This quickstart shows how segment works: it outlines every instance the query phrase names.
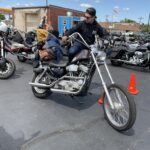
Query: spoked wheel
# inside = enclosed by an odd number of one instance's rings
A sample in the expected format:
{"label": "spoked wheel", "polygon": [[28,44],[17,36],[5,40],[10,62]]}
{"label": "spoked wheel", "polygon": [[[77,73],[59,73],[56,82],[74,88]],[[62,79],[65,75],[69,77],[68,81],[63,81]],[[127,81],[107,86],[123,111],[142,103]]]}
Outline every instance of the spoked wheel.
{"label": "spoked wheel", "polygon": [[114,109],[112,109],[109,103],[106,94],[105,97],[103,105],[104,113],[104,114],[107,120],[111,126],[115,129],[119,131],[125,131],[129,129],[133,126],[136,119],[136,108],[135,103],[133,98],[122,86],[114,84],[113,84],[108,87],[108,91],[109,93],[114,106]]}
{"label": "spoked wheel", "polygon": [[[47,88],[41,88],[34,86],[32,86],[32,90],[34,95],[39,98],[43,99],[47,97],[51,94],[50,90]],[[40,78],[41,74],[35,74],[32,80],[32,82],[37,83],[42,82],[40,83],[45,83],[46,79],[46,77],[43,77],[41,80]],[[40,79],[40,82],[39,80]]]}
{"label": "spoked wheel", "polygon": [[16,69],[15,63],[10,59],[6,58],[8,59],[5,58],[5,65],[4,63],[3,67],[0,68],[0,79],[6,79],[12,76],[14,73]]}

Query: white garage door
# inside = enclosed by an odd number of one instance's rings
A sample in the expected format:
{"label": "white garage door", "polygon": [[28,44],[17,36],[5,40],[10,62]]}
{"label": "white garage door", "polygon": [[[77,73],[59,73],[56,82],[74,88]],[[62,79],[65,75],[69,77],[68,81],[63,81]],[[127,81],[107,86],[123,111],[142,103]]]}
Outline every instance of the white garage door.
{"label": "white garage door", "polygon": [[39,26],[40,22],[40,16],[39,18],[38,14],[26,14],[26,31],[32,31],[32,30],[37,28]]}

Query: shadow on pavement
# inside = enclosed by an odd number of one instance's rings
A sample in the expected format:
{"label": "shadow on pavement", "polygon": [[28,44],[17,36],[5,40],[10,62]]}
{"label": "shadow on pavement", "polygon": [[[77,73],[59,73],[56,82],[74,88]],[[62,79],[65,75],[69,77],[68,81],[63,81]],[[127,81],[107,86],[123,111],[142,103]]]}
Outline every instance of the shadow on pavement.
{"label": "shadow on pavement", "polygon": [[[46,99],[52,99],[50,100],[54,101],[59,104],[69,107],[79,110],[81,110],[86,109],[90,107],[96,103],[97,103],[98,100],[101,95],[103,90],[102,89],[101,85],[100,85],[97,83],[92,83],[90,87],[90,89],[88,93],[86,94],[88,95],[82,96],[71,96],[55,93],[54,93],[49,97]],[[94,91],[93,89],[97,89],[95,88],[100,88],[100,90],[99,94],[94,93],[90,92],[93,90]]]}
{"label": "shadow on pavement", "polygon": [[129,129],[128,131],[122,132],[120,133],[127,136],[133,136],[135,132],[133,128]]}
{"label": "shadow on pavement", "polygon": [[140,67],[132,65],[127,65],[125,64],[121,66],[113,66],[110,64],[108,64],[112,67],[122,68],[121,69],[123,68],[126,69],[134,70],[132,71],[137,71],[145,73],[150,73],[150,71],[149,67],[143,68],[145,67]]}
{"label": "shadow on pavement", "polygon": [[14,74],[10,79],[15,79],[19,78],[23,75],[26,70],[23,68],[21,68],[17,69],[16,67],[16,70]]}

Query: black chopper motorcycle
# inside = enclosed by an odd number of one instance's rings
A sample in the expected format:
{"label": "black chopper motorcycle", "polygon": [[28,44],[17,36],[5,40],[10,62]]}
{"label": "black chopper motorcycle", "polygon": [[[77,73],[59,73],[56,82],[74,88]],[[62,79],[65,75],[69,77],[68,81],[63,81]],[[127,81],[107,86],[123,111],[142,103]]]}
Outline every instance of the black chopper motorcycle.
{"label": "black chopper motorcycle", "polygon": [[[32,80],[29,84],[31,85],[33,94],[37,97],[43,99],[47,97],[53,93],[57,93],[66,94],[72,96],[83,96],[87,94],[90,85],[94,74],[96,70],[97,70],[104,89],[102,96],[103,98],[103,106],[104,112],[106,119],[111,126],[118,131],[125,131],[129,129],[133,126],[136,119],[136,106],[133,98],[127,91],[123,86],[116,84],[112,78],[111,74],[106,63],[106,55],[102,48],[104,43],[102,38],[101,40],[95,32],[95,44],[91,45],[88,45],[81,35],[77,32],[72,34],[69,38],[71,40],[71,44],[74,40],[81,42],[88,48],[83,50],[73,58],[73,59],[69,64],[68,57],[65,55],[59,64],[49,61],[47,62],[39,60],[37,64],[34,67],[33,72],[34,70],[34,75]],[[105,80],[102,75],[101,66],[104,66],[108,75],[110,82],[110,86],[106,85]],[[83,40],[78,40],[77,35]]]}

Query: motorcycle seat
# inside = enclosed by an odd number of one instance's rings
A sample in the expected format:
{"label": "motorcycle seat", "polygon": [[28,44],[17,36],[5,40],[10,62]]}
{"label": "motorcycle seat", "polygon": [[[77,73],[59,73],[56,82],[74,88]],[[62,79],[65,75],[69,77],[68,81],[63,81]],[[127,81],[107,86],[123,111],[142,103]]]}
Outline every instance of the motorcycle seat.
{"label": "motorcycle seat", "polygon": [[59,63],[56,62],[56,60],[52,60],[49,62],[49,66],[54,67],[61,67],[62,68],[67,66],[69,62],[69,58],[65,56],[63,56],[62,61],[61,59]]}

